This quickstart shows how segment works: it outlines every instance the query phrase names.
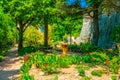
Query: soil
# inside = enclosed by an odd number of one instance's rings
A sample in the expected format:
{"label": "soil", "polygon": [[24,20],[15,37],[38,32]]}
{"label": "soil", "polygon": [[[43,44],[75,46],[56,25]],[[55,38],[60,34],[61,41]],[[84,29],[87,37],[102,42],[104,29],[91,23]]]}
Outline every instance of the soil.
{"label": "soil", "polygon": [[[42,71],[39,69],[31,68],[31,70],[29,72],[30,75],[34,75],[35,80],[55,80],[55,77],[58,77],[58,80],[81,80],[81,78],[83,77],[79,76],[79,74],[76,68],[75,69],[76,65],[72,65],[68,68],[62,68],[60,69],[60,73],[58,74],[53,74],[47,75]],[[103,77],[99,77],[91,75],[91,72],[94,70],[100,70],[105,67],[101,67],[97,66],[95,67],[93,67],[88,70],[85,70],[85,75],[92,78],[92,80],[113,80],[111,78],[112,74],[109,74],[105,73],[101,76]]]}

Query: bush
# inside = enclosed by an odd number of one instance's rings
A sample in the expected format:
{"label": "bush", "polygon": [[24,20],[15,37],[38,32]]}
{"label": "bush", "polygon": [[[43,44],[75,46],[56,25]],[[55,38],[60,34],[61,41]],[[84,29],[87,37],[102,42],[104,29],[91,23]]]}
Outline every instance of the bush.
{"label": "bush", "polygon": [[24,47],[18,52],[20,56],[22,56],[29,53],[34,52],[36,52],[38,49],[37,48],[33,46],[28,46],[30,47]]}
{"label": "bush", "polygon": [[9,15],[4,13],[4,9],[0,6],[0,21],[1,19],[0,24],[0,53],[4,51],[9,45],[13,45],[16,41],[16,37],[17,33],[16,35],[16,29],[15,25],[13,21],[10,17]]}
{"label": "bush", "polygon": [[27,28],[24,34],[24,45],[27,46],[40,45],[42,42],[43,44],[43,33],[40,32],[39,29],[35,28],[37,27],[30,26],[32,27]]}
{"label": "bush", "polygon": [[94,52],[97,51],[101,51],[101,49],[97,46],[95,46],[91,43],[81,43],[79,46],[80,50],[84,53]]}

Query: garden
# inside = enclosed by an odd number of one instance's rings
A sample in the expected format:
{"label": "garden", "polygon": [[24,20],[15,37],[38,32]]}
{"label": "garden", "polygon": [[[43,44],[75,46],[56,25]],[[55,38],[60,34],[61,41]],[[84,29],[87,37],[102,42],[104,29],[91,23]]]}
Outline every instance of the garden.
{"label": "garden", "polygon": [[[24,79],[31,80],[38,80],[36,79],[43,80],[79,80],[101,80],[105,79],[112,80],[117,80],[119,79],[120,65],[120,56],[114,52],[107,51],[103,50],[100,49],[95,47],[95,51],[93,52],[89,51],[92,49],[90,48],[92,47],[93,49],[93,46],[90,47],[88,49],[88,50],[84,50],[85,53],[69,53],[68,51],[66,56],[65,56],[55,51],[52,52],[54,53],[50,53],[46,54],[42,52],[31,52],[24,55],[23,58],[24,62],[20,69],[20,71],[22,74],[22,80],[26,80]],[[88,46],[90,46],[90,45],[86,44],[88,45],[83,45],[87,47]]]}
{"label": "garden", "polygon": [[58,0],[18,0],[1,0],[0,3],[0,61],[0,80],[120,80],[120,23],[120,1],[116,0]]}

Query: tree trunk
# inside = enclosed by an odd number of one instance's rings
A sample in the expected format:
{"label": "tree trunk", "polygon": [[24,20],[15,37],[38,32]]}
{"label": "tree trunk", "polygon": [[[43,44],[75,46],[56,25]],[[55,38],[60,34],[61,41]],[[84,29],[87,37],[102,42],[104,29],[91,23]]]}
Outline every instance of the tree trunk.
{"label": "tree trunk", "polygon": [[44,32],[45,30],[44,35],[44,45],[47,49],[48,45],[48,21],[46,17],[44,19]]}
{"label": "tree trunk", "polygon": [[93,18],[94,26],[93,39],[93,44],[97,46],[98,45],[99,33],[99,29],[98,16],[99,16],[98,13],[98,9],[95,8],[99,7],[95,4],[94,3],[94,8],[97,10],[94,10]]}
{"label": "tree trunk", "polygon": [[19,33],[19,38],[18,47],[18,51],[20,51],[23,47],[23,26],[20,26],[19,31],[18,29]]}

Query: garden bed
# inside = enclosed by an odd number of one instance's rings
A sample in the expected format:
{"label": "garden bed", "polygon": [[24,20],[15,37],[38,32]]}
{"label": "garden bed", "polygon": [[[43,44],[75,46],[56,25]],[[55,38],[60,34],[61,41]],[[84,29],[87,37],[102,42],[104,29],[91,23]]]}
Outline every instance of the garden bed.
{"label": "garden bed", "polygon": [[[120,73],[119,56],[109,54],[102,52],[93,52],[92,54],[82,55],[83,56],[76,54],[71,55],[63,56],[55,52],[51,54],[44,54],[40,52],[35,52],[37,53],[26,54],[24,57],[24,63],[22,67],[21,66],[22,77],[21,77],[22,79],[37,80],[105,80],[117,80]],[[110,79],[112,78],[117,78],[115,79]]]}

